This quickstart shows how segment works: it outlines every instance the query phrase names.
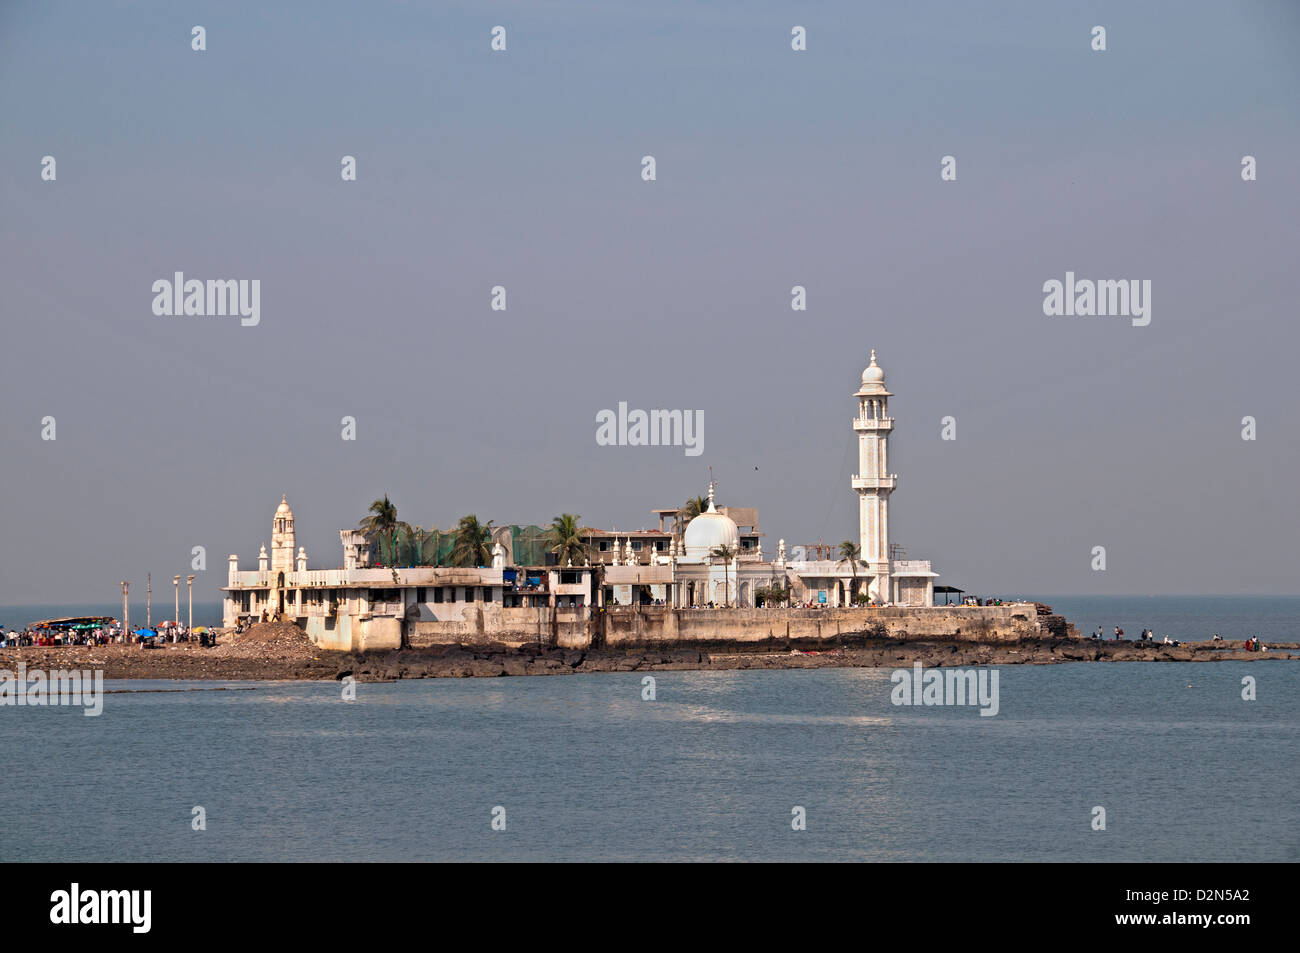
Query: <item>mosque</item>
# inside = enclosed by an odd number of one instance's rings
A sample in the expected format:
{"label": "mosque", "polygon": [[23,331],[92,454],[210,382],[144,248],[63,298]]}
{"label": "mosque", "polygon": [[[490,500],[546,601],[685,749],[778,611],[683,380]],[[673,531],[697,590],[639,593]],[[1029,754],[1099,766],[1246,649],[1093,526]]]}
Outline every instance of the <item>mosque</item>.
{"label": "mosque", "polygon": [[469,568],[443,566],[375,567],[372,543],[359,530],[342,530],[343,568],[310,571],[305,550],[295,546],[294,516],[285,496],[273,515],[270,554],[263,544],[255,571],[240,570],[237,555],[230,555],[224,602],[224,625],[270,617],[294,620],[323,648],[386,648],[440,641],[555,633],[562,627],[585,628],[603,612],[759,608],[776,590],[788,593],[781,605],[832,608],[855,605],[933,607],[935,574],[928,560],[891,559],[888,504],[898,479],[888,471],[888,445],[893,426],[884,374],[873,351],[856,392],[857,411],[852,426],[857,437],[859,465],[850,482],[859,502],[859,559],[856,566],[846,560],[810,559],[802,546],[788,553],[784,539],[779,540],[775,559],[765,560],[755,509],[718,507],[712,480],[705,509],[685,524],[676,508],[658,509],[659,529],[625,532],[584,529],[581,536],[588,554],[582,566],[536,564],[554,560],[553,556],[518,565],[513,551],[518,539],[504,526],[494,533],[491,566]]}

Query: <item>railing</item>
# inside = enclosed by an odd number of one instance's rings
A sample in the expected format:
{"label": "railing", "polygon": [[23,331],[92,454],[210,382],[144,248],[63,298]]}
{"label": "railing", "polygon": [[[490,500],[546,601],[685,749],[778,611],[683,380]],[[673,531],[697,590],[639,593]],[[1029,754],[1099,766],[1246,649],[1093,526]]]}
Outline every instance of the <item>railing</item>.
{"label": "railing", "polygon": [[[848,560],[788,560],[786,564],[788,568],[802,575],[837,576],[852,577],[852,571]],[[872,576],[863,564],[864,560],[859,560],[858,573],[859,578]]]}

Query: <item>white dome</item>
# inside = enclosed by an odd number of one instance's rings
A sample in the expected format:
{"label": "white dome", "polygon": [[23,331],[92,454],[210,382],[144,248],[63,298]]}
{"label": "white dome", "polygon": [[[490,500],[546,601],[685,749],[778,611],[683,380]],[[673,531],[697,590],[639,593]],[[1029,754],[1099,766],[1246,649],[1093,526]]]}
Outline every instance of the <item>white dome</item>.
{"label": "white dome", "polygon": [[736,523],[727,516],[716,511],[711,495],[708,509],[690,521],[686,528],[684,535],[685,558],[708,560],[713,549],[722,546],[728,546],[734,551],[739,551],[739,533]]}
{"label": "white dome", "polygon": [[864,371],[861,379],[863,384],[878,384],[883,386],[885,381],[884,371],[877,365],[874,349],[871,352],[871,360],[869,365]]}
{"label": "white dome", "polygon": [[292,512],[287,502],[287,495],[284,495],[281,502],[277,508],[275,515],[278,516],[292,516]]}

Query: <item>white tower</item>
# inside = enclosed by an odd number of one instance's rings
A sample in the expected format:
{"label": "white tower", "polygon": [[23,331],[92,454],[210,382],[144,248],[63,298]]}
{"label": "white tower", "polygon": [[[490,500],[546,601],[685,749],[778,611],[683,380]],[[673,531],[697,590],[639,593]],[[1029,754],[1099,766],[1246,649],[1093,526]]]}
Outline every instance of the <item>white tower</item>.
{"label": "white tower", "polygon": [[870,597],[877,601],[889,601],[891,588],[889,554],[888,499],[896,485],[896,476],[888,472],[888,438],[893,426],[893,419],[888,416],[887,400],[892,394],[886,390],[883,370],[877,365],[875,353],[872,349],[870,365],[863,371],[860,389],[853,395],[859,399],[859,413],[853,424],[859,443],[859,469],[852,479],[852,486],[859,496],[859,510],[861,559],[866,563],[872,579],[869,590]]}
{"label": "white tower", "polygon": [[271,567],[273,573],[294,571],[295,543],[294,518],[285,495],[275,513],[273,521]]}

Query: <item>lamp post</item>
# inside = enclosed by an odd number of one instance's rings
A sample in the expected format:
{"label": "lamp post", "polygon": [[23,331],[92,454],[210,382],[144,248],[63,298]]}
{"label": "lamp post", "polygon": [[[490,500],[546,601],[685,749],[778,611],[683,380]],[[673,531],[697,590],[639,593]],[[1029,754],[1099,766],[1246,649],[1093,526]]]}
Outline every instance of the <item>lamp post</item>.
{"label": "lamp post", "polygon": [[192,597],[192,586],[195,576],[193,575],[188,575],[187,578],[188,598],[189,606],[189,629],[192,630],[193,626]]}
{"label": "lamp post", "polygon": [[147,576],[147,601],[146,605],[147,609],[147,615],[146,628],[151,628],[151,572]]}
{"label": "lamp post", "polygon": [[128,581],[121,581],[123,601],[123,631],[124,643],[128,640],[127,633],[129,633],[129,608],[128,595],[130,582]]}
{"label": "lamp post", "polygon": [[175,600],[173,621],[178,623],[179,617],[179,586],[180,576],[175,574],[174,579],[174,584]]}

